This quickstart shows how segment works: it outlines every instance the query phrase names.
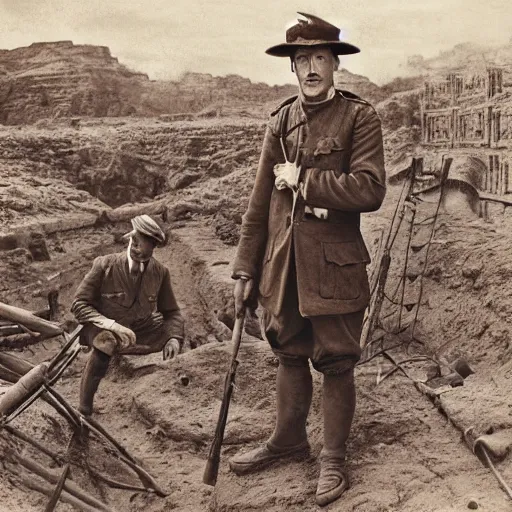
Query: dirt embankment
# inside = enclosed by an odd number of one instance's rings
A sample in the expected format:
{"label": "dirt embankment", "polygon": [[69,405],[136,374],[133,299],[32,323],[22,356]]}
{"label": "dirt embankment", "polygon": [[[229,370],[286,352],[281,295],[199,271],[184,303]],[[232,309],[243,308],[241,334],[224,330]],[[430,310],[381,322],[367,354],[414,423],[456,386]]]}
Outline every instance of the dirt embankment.
{"label": "dirt embankment", "polygon": [[[20,223],[29,219],[72,212],[96,212],[107,205],[116,206],[132,202],[147,201],[166,192],[183,189],[193,183],[221,177],[239,169],[257,165],[258,147],[263,131],[263,122],[234,120],[221,122],[205,121],[170,123],[153,120],[130,123],[122,120],[115,122],[91,122],[78,129],[56,125],[44,128],[0,129],[0,212],[0,227]],[[227,137],[233,142],[226,148]]]}

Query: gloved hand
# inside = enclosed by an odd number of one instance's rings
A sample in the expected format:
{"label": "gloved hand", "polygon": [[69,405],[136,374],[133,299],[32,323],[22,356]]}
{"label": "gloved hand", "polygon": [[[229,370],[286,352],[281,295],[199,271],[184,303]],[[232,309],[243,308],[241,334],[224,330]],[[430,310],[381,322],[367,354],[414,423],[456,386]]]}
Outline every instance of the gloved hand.
{"label": "gloved hand", "polygon": [[115,334],[119,341],[119,349],[121,350],[129,347],[130,346],[135,345],[136,341],[136,336],[134,332],[129,328],[122,325],[116,322],[111,326],[109,330]]}
{"label": "gloved hand", "polygon": [[286,162],[283,164],[276,164],[274,167],[274,174],[276,177],[275,181],[275,185],[278,190],[282,190],[285,188],[289,188],[293,191],[297,191],[298,185],[298,180],[300,172],[300,166],[299,168],[292,162]]}
{"label": "gloved hand", "polygon": [[178,340],[174,338],[171,338],[166,344],[163,349],[162,353],[163,359],[164,361],[170,359],[171,359],[178,355],[180,351],[180,344]]}
{"label": "gloved hand", "polygon": [[254,285],[253,279],[244,277],[237,279],[234,289],[235,311],[235,315],[238,319],[242,314],[244,307],[250,296]]}

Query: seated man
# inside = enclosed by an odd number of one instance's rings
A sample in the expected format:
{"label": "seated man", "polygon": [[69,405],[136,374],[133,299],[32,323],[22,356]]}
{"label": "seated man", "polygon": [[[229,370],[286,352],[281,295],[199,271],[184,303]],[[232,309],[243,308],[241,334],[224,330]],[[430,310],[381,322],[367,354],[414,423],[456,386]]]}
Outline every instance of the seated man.
{"label": "seated man", "polygon": [[78,322],[84,324],[83,336],[87,345],[92,345],[92,351],[82,376],[80,392],[80,412],[85,415],[92,415],[94,396],[101,380],[106,374],[111,356],[115,353],[126,354],[147,354],[163,350],[163,360],[176,356],[182,348],[184,332],[184,323],[172,289],[169,270],[151,256],[156,245],[165,243],[165,234],[157,223],[146,214],[132,218],[133,231],[124,236],[129,239],[128,251],[98,257],[94,260],[92,268],[78,287],[71,309]]}

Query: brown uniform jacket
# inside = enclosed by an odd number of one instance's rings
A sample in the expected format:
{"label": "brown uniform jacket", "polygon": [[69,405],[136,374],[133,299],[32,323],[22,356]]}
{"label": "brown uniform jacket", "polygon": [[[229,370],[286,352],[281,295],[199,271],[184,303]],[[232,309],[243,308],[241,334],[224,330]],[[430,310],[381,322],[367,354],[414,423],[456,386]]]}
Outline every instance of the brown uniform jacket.
{"label": "brown uniform jacket", "polygon": [[[295,260],[300,314],[304,316],[343,314],[363,309],[368,305],[369,291],[366,266],[370,259],[359,229],[361,212],[369,212],[379,209],[385,195],[385,177],[382,132],[379,117],[369,103],[339,90],[333,100],[320,106],[305,110],[299,99],[290,101],[271,117],[266,132],[256,177],[248,208],[243,218],[240,241],[233,269],[234,278],[244,273],[254,278],[259,285],[259,302],[275,316],[282,310],[287,278],[293,255]],[[273,165],[285,162],[279,138],[285,132],[288,160],[294,160],[298,144],[298,127],[302,124],[301,163],[303,171],[304,197],[299,196],[292,220],[292,193],[291,189],[278,190],[274,185]],[[329,212],[327,221],[305,213],[305,204],[312,207],[327,208]]]}
{"label": "brown uniform jacket", "polygon": [[184,333],[184,323],[172,289],[169,270],[154,258],[149,259],[143,272],[136,280],[130,275],[126,251],[121,253],[97,257],[94,261],[92,267],[78,287],[71,310],[79,322],[84,324],[93,321],[99,315],[112,319],[121,324],[132,329],[136,334],[151,331],[154,323],[155,313],[160,313],[163,317],[163,334],[167,340],[173,337],[182,342]]}

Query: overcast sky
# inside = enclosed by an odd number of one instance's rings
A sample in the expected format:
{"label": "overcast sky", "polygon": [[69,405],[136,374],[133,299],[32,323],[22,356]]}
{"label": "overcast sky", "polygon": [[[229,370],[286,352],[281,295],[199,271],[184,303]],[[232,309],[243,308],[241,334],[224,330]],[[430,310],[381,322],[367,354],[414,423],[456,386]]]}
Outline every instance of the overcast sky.
{"label": "overcast sky", "polygon": [[286,27],[296,19],[296,11],[315,14],[342,28],[345,39],[361,48],[360,54],[343,58],[342,65],[353,72],[365,75],[380,85],[400,74],[400,67],[409,55],[420,54],[429,58],[460,43],[470,41],[491,45],[504,44],[512,39],[512,1],[506,0],[199,0],[0,0],[0,49],[10,49],[41,41],[71,40],[76,44],[91,44],[108,46],[114,56],[132,69],[145,72],[153,79],[174,79],[187,70],[223,75],[233,73],[272,84],[294,82],[287,59],[271,57],[264,53],[266,48],[284,41]]}

